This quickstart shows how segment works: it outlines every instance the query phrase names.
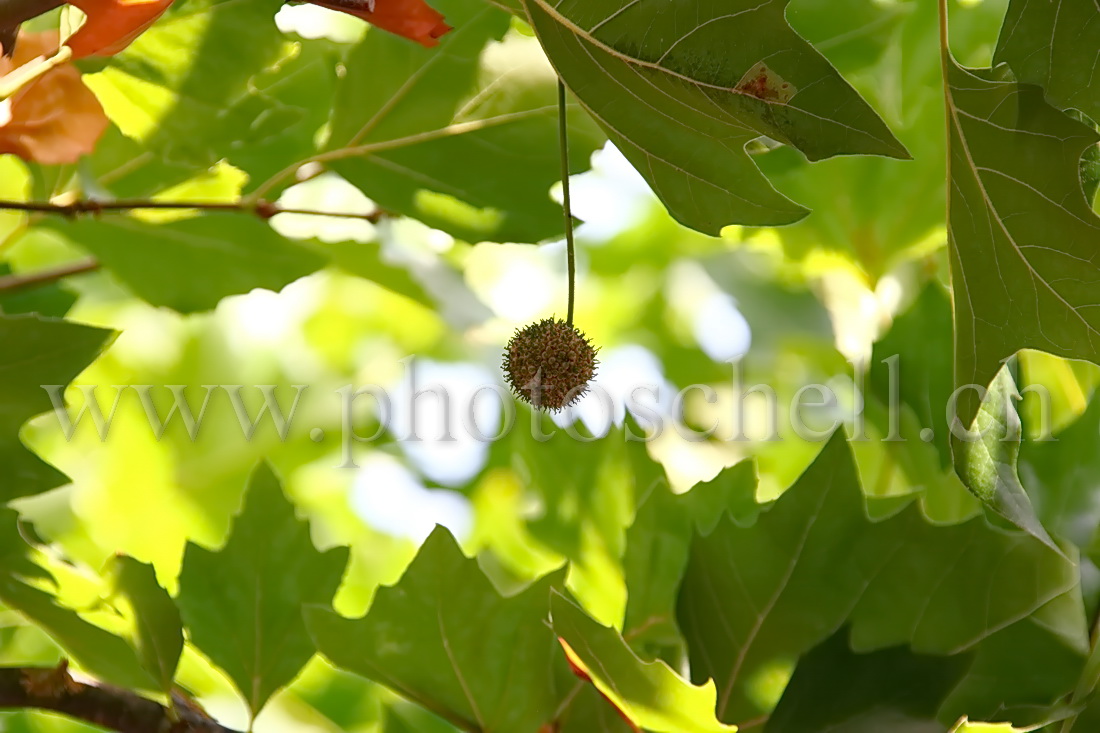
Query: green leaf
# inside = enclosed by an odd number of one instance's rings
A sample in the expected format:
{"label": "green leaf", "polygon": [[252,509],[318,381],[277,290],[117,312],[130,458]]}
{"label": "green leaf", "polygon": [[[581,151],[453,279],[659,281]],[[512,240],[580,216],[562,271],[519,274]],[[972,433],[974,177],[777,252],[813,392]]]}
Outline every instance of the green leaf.
{"label": "green leaf", "polygon": [[994,63],[1007,62],[1020,82],[1041,86],[1049,101],[1061,109],[1077,109],[1100,121],[1100,76],[1095,72],[1100,61],[1100,9],[1093,3],[1077,0],[1056,0],[1044,3],[1011,0],[994,56]]}
{"label": "green leaf", "polygon": [[392,291],[430,308],[435,307],[435,302],[416,279],[405,268],[388,263],[382,258],[379,243],[339,242],[331,244],[321,245],[332,257],[332,264],[349,273],[372,281]]}
{"label": "green leaf", "polygon": [[[112,58],[101,72],[84,76],[113,120],[129,136],[143,144],[148,162],[163,162],[193,171],[207,167],[230,153],[232,148],[256,145],[283,126],[284,130],[293,126],[293,120],[280,114],[278,102],[267,96],[264,89],[253,82],[260,74],[290,55],[289,44],[274,22],[274,7],[259,0],[195,0],[173,8],[123,52]],[[238,108],[250,113],[246,121]],[[315,130],[301,132],[309,139]],[[141,167],[142,160],[131,162]]]}
{"label": "green leaf", "polygon": [[51,398],[42,385],[67,385],[95,359],[112,337],[111,332],[62,320],[32,316],[0,316],[0,461],[3,471],[0,477],[0,499],[5,502],[15,498],[34,495],[59,486],[68,480],[64,475],[25,448],[18,437],[21,425],[30,418],[51,409]]}
{"label": "green leaf", "polygon": [[278,479],[265,463],[252,476],[246,496],[244,509],[233,525],[225,547],[215,552],[189,542],[185,550],[177,600],[193,644],[229,675],[255,716],[275,691],[291,682],[316,651],[301,616],[303,604],[331,603],[348,561],[348,548],[334,548],[320,553],[311,541],[308,523],[296,517],[294,506],[283,493]]}
{"label": "green leaf", "polygon": [[54,219],[45,224],[93,254],[137,295],[153,305],[166,306],[185,313],[213,309],[223,297],[261,288],[278,290],[293,281],[323,267],[328,260],[321,251],[313,247],[289,241],[274,232],[266,222],[244,213],[213,213],[162,224],[153,224],[128,216],[106,216],[92,221],[70,222]]}
{"label": "green leaf", "polygon": [[1054,536],[1066,539],[1083,548],[1090,546],[1100,521],[1100,399],[1093,397],[1083,415],[1049,441],[1027,441],[1023,443],[1019,457],[1019,471],[1040,519]]}
{"label": "green leaf", "polygon": [[[50,283],[24,291],[16,291],[0,295],[0,313],[11,315],[34,313],[44,316],[60,318],[64,317],[76,302],[77,297],[74,293],[57,283]],[[12,274],[9,266],[5,263],[0,262],[0,278]]]}
{"label": "green leaf", "polygon": [[918,655],[901,646],[863,654],[852,653],[846,628],[833,635],[801,658],[776,708],[769,717],[764,733],[800,733],[804,731],[828,731],[838,733],[889,731],[896,733],[943,733],[943,726],[937,722],[937,713],[942,702],[966,672],[973,657],[968,653],[946,656]]}
{"label": "green leaf", "polygon": [[158,681],[161,691],[171,693],[177,665],[183,649],[183,632],[179,609],[166,590],[158,584],[154,567],[127,556],[117,556],[108,569],[113,581],[114,601],[124,600],[129,607],[135,627],[135,646],[144,669]]}
{"label": "green leaf", "polygon": [[[1100,241],[1100,219],[1085,198],[1078,171],[1083,151],[1100,140],[1100,133],[1044,103],[1040,88],[997,79],[993,72],[963,69],[951,59],[947,69],[950,136],[949,239],[955,310],[955,385],[989,385],[1006,358],[1027,347],[1066,357],[1100,362],[1100,265],[1095,260],[1096,242]],[[963,425],[969,425],[979,409],[977,392],[969,388],[961,394],[959,416]]]}
{"label": "green leaf", "polygon": [[33,561],[30,556],[32,548],[24,537],[23,532],[27,527],[20,527],[20,517],[17,511],[3,506],[0,510],[0,573],[24,579],[35,579],[53,582],[53,575]]}
{"label": "green leaf", "polygon": [[748,524],[755,520],[760,508],[754,499],[757,482],[753,462],[744,461],[719,473],[712,481],[701,483],[685,495],[674,495],[663,477],[651,486],[640,502],[634,521],[628,530],[623,562],[628,598],[623,629],[636,648],[651,644],[663,647],[679,645],[680,636],[675,617],[677,594],[687,565],[692,538],[697,526],[702,532],[712,530],[726,513],[738,524]]}
{"label": "green leaf", "polygon": [[849,622],[853,649],[858,653],[907,644],[917,653],[952,654],[966,650],[1003,627],[1025,617],[1078,583],[1075,563],[1028,535],[994,528],[981,517],[953,526],[930,525],[912,499],[863,499],[850,450],[838,432],[797,482],[751,527],[741,528],[726,518],[711,534],[696,536],[679,598],[678,618],[688,643],[694,681],[714,677],[719,689],[719,718],[728,722],[748,720],[768,712],[769,702],[757,692],[763,681]]}
{"label": "green leaf", "polygon": [[145,670],[130,645],[121,638],[85,620],[74,611],[58,604],[55,598],[47,592],[27,584],[5,573],[0,573],[0,601],[21,614],[44,631],[55,641],[82,667],[99,679],[119,686],[140,689],[157,689],[157,683]]}
{"label": "green leaf", "polygon": [[964,432],[953,426],[952,441],[956,471],[965,486],[990,509],[1016,526],[1058,551],[1036,513],[1017,473],[1017,464],[1022,437],[1021,423],[1013,402],[1021,398],[1010,373],[1010,365],[1005,365],[998,373],[982,400],[978,414],[968,431]]}
{"label": "green leaf", "polygon": [[620,559],[625,549],[625,537],[639,499],[660,469],[646,454],[644,444],[627,440],[624,430],[613,426],[603,437],[591,436],[578,421],[565,429],[558,427],[545,412],[536,412],[524,405],[517,411],[516,428],[494,445],[491,464],[509,469],[523,486],[525,503],[540,507],[539,512],[520,517],[534,540],[570,561],[569,589],[591,614],[603,622],[617,626],[623,617],[626,596]]}
{"label": "green leaf", "polygon": [[776,192],[745,151],[743,146],[762,135],[793,146],[813,161],[840,154],[871,154],[907,157],[907,152],[875,113],[823,58],[788,26],[784,18],[785,0],[696,0],[672,4],[631,2],[627,0],[570,0],[553,4],[545,0],[524,0],[523,5],[548,55],[572,91],[649,183],[676,220],[711,235],[727,224],[766,225],[789,224],[805,216],[807,210]]}
{"label": "green leaf", "polygon": [[973,664],[941,709],[940,720],[955,720],[963,714],[989,719],[1012,720],[1024,726],[1046,721],[1063,706],[1080,678],[1089,647],[1088,621],[1079,585],[1057,597],[1027,617],[995,632],[977,645]]}
{"label": "green leaf", "polygon": [[947,294],[937,282],[927,284],[910,308],[895,319],[889,332],[873,346],[869,376],[872,394],[883,404],[896,410],[903,404],[911,408],[923,428],[932,431],[932,442],[939,454],[941,467],[950,466],[951,459],[948,423],[946,415],[952,390],[951,377],[951,304]]}
{"label": "green leaf", "polygon": [[731,726],[723,725],[714,718],[716,692],[712,681],[697,688],[680,677],[663,661],[646,662],[638,658],[615,630],[601,625],[560,594],[554,593],[551,602],[551,613],[554,631],[568,644],[567,655],[571,651],[580,662],[583,671],[604,696],[638,726],[654,733],[717,733],[736,730]]}
{"label": "green leaf", "polygon": [[[560,177],[556,79],[533,39],[515,35],[504,37],[512,22],[508,13],[491,5],[455,0],[432,2],[456,28],[434,49],[426,49],[386,33],[370,33],[351,54],[335,102],[328,158],[344,149],[356,155],[335,161],[333,167],[384,209],[406,214],[468,241],[536,241],[560,235],[564,226],[561,209],[548,194]],[[575,107],[569,112],[571,169],[576,173],[588,167],[589,155],[604,141],[601,132]]]}
{"label": "green leaf", "polygon": [[249,81],[249,94],[238,99],[226,116],[225,129],[230,132],[246,131],[247,138],[224,151],[235,166],[248,173],[254,185],[278,173],[291,163],[305,159],[316,153],[318,133],[329,120],[337,85],[338,70],[343,60],[343,46],[319,40],[294,44],[274,66],[265,69]]}
{"label": "green leaf", "polygon": [[1024,733],[1021,729],[1014,728],[1010,723],[989,723],[971,722],[965,718],[957,722],[957,724],[951,729],[950,733]]}
{"label": "green leaf", "polygon": [[343,618],[329,608],[310,607],[306,612],[307,624],[319,650],[334,664],[385,685],[468,731],[533,733],[551,719],[560,699],[551,671],[561,652],[547,624],[550,588],[561,587],[564,573],[550,574],[514,596],[504,597],[497,591],[473,559],[466,558],[451,535],[439,527],[429,537],[397,585],[379,589],[366,616],[358,619]]}
{"label": "green leaf", "polygon": [[[936,2],[905,0],[884,3],[873,0],[798,0],[787,10],[792,26],[826,56],[882,116],[913,155],[912,162],[869,156],[843,156],[810,164],[791,147],[781,147],[753,157],[780,192],[812,209],[815,214],[782,231],[781,241],[785,255],[802,264],[812,276],[819,270],[822,250],[849,260],[865,274],[871,286],[909,259],[923,257],[942,246],[946,190],[942,162],[945,158],[944,109]],[[986,63],[981,56],[1004,15],[1004,2],[951,3],[952,45],[966,53],[963,62]]]}

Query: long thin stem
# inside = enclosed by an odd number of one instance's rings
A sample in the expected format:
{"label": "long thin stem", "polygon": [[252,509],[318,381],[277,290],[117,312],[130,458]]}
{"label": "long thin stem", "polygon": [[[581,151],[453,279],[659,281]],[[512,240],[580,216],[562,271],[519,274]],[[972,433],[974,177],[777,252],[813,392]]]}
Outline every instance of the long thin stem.
{"label": "long thin stem", "polygon": [[38,57],[0,78],[0,100],[4,100],[15,95],[19,90],[53,69],[69,61],[72,56],[72,50],[67,46],[63,46],[53,57]]}
{"label": "long thin stem", "polygon": [[558,86],[559,130],[559,146],[560,150],[565,234],[567,249],[568,290],[567,323],[572,326],[574,313],[575,291],[575,257],[574,224],[571,207],[569,172],[568,131],[568,126],[566,102],[566,89],[563,81],[559,77]]}

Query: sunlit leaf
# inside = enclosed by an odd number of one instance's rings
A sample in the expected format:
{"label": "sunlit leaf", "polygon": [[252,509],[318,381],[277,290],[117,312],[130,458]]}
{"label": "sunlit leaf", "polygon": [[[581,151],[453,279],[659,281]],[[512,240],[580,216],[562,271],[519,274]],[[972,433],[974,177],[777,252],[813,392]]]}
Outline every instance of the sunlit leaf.
{"label": "sunlit leaf", "polygon": [[[409,215],[468,241],[536,241],[561,234],[563,223],[561,209],[550,197],[550,188],[560,179],[556,79],[532,38],[510,37],[500,43],[511,24],[509,14],[491,5],[452,0],[440,0],[436,5],[457,28],[435,49],[424,49],[386,34],[370,33],[351,54],[335,102],[328,156],[339,156],[332,166],[383,208]],[[575,173],[587,167],[590,154],[602,141],[602,135],[575,105],[570,112],[570,162]]]}
{"label": "sunlit leaf", "polygon": [[126,556],[119,556],[114,559],[110,569],[114,584],[114,593],[116,600],[124,600],[129,607],[135,627],[134,643],[144,669],[158,681],[162,691],[171,692],[176,669],[183,647],[183,629],[179,611],[169,593],[158,583],[154,567]]}
{"label": "sunlit leaf", "polygon": [[1017,464],[1022,438],[1021,422],[1014,404],[1020,397],[1010,373],[1010,366],[1006,365],[999,372],[985,393],[975,420],[965,432],[958,423],[952,426],[952,440],[956,472],[965,486],[989,508],[1015,525],[1057,550],[1040,520],[1018,475]]}
{"label": "sunlit leaf", "polygon": [[[234,146],[261,143],[274,129],[267,124],[270,116],[277,116],[280,106],[252,82],[275,63],[288,57],[287,41],[275,25],[273,8],[257,0],[197,0],[176,4],[127,49],[111,59],[105,69],[87,77],[112,119],[129,136],[141,142],[147,154],[127,167],[139,167],[156,159],[178,164],[197,171],[228,155]],[[244,104],[252,114],[246,119],[234,111]],[[267,100],[258,106],[256,98]]]}
{"label": "sunlit leaf", "polygon": [[559,594],[553,595],[551,610],[554,631],[567,643],[563,646],[578,673],[587,677],[611,703],[636,725],[654,733],[716,733],[736,730],[731,726],[723,725],[714,718],[716,694],[712,681],[698,688],[684,680],[663,661],[645,662],[637,657],[617,632],[594,621],[575,605]]}
{"label": "sunlit leaf", "polygon": [[121,638],[85,620],[73,610],[59,604],[55,598],[45,591],[27,584],[3,572],[0,576],[0,600],[8,607],[17,611],[43,630],[83,667],[100,679],[122,686],[140,689],[157,689],[158,683],[147,673],[130,645]]}

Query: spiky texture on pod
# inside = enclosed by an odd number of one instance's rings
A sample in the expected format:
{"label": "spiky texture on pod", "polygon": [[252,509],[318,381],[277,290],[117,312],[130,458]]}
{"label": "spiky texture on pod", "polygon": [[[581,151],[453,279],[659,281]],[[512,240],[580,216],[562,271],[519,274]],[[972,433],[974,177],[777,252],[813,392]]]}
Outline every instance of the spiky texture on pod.
{"label": "spiky texture on pod", "polygon": [[589,381],[595,376],[597,364],[596,350],[581,331],[564,321],[550,318],[529,325],[514,334],[506,349],[502,367],[515,394],[539,409],[560,410],[578,401],[586,392]]}

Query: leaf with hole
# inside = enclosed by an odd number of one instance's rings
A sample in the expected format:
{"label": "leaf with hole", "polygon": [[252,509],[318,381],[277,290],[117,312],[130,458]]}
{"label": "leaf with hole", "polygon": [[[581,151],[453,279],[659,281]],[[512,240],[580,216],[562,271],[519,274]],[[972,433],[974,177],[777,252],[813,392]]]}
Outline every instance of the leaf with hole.
{"label": "leaf with hole", "polygon": [[675,3],[654,3],[631,0],[523,0],[524,8],[550,59],[571,90],[653,188],[674,218],[687,226],[714,235],[726,224],[785,225],[805,217],[807,210],[775,191],[744,149],[748,142],[763,137],[794,146],[812,161],[846,153],[908,157],[908,153],[872,109],[818,52],[791,29],[784,18],[786,0],[693,0]]}

